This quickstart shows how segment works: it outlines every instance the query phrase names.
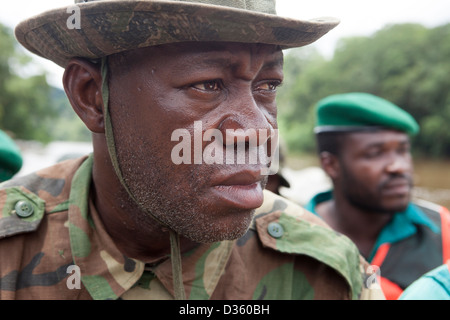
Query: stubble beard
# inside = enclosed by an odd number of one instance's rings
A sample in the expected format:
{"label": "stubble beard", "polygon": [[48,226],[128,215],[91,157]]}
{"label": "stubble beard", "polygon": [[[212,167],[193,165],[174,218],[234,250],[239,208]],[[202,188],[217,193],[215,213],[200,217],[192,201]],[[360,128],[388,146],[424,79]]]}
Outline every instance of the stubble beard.
{"label": "stubble beard", "polygon": [[[118,152],[119,162],[124,180],[141,210],[133,215],[136,224],[151,232],[155,229],[155,222],[193,241],[200,243],[209,243],[240,238],[246,233],[252,221],[254,210],[228,209],[218,208],[217,210],[202,197],[204,190],[210,186],[209,178],[215,170],[214,165],[191,165],[185,178],[171,174],[177,168],[161,158],[159,152],[152,152],[144,157],[142,153],[132,155],[128,153],[122,154]],[[222,219],[225,215],[236,217],[230,224],[228,219]]]}
{"label": "stubble beard", "polygon": [[382,196],[383,183],[379,184],[376,189],[376,192],[371,192],[367,190],[359,184],[356,179],[355,180],[351,174],[346,173],[346,181],[342,184],[350,187],[344,187],[345,192],[344,194],[347,200],[351,205],[360,209],[365,212],[372,213],[376,213],[390,215],[406,210],[409,202],[409,198],[403,203],[393,206],[389,206],[383,205]]}

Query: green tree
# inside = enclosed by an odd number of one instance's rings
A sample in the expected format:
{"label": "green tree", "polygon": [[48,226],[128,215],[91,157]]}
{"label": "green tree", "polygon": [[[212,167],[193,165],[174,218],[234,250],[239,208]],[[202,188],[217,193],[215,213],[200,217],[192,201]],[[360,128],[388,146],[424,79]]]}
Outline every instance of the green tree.
{"label": "green tree", "polygon": [[0,24],[0,128],[13,133],[14,137],[20,139],[30,139],[48,142],[51,138],[49,129],[45,125],[50,119],[55,119],[57,115],[54,104],[50,98],[50,87],[47,83],[45,74],[37,75],[25,78],[18,75],[20,69],[25,67],[31,60],[19,47],[13,36],[12,30]]}
{"label": "green tree", "polygon": [[450,122],[450,65],[450,24],[431,29],[417,24],[389,25],[370,37],[354,37],[342,39],[339,43],[331,60],[319,59],[316,54],[299,58],[299,54],[287,53],[285,68],[287,72],[287,81],[293,81],[294,83],[280,89],[279,107],[280,131],[285,136],[290,149],[298,151],[311,151],[314,145],[312,130],[314,123],[314,105],[321,99],[331,94],[358,91],[371,93],[388,99],[412,114],[421,126],[421,133],[414,141],[415,151],[428,156],[450,156],[450,131],[446,129],[446,124]]}
{"label": "green tree", "polygon": [[44,143],[54,140],[88,141],[92,138],[90,133],[72,109],[63,90],[49,86],[46,80],[46,74],[39,74],[28,77],[19,76],[34,63],[30,57],[24,53],[23,48],[16,42],[12,30],[0,23],[0,128],[13,134],[14,138],[28,140],[37,140]]}

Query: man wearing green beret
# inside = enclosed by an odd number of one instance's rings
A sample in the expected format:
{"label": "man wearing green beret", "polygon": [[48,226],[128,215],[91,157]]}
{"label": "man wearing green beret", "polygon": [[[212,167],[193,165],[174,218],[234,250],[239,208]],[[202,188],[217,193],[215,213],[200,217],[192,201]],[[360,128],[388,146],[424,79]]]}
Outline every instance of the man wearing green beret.
{"label": "man wearing green beret", "polygon": [[[264,189],[270,164],[268,153],[276,143],[274,132],[277,128],[276,88],[283,80],[283,49],[304,46],[318,39],[338,23],[334,20],[298,21],[277,16],[273,0],[202,1],[113,0],[77,1],[75,6],[48,11],[21,23],[16,29],[16,38],[29,50],[56,63],[65,69],[63,84],[72,107],[92,133],[93,153],[89,156],[63,162],[25,177],[11,180],[0,187],[0,299],[366,299],[382,293],[365,281],[368,265],[348,237],[337,234],[318,217]],[[231,158],[221,162],[219,157],[230,150]],[[260,161],[249,160],[256,149]]]}
{"label": "man wearing green beret", "polygon": [[304,207],[322,217],[330,226],[352,239],[359,249],[361,253],[378,272],[381,285],[387,299],[397,299],[406,287],[426,272],[444,263],[450,256],[450,219],[448,210],[442,206],[419,200],[412,201],[411,194],[413,183],[413,163],[410,151],[411,146],[410,137],[418,133],[419,126],[411,115],[385,99],[366,93],[346,93],[329,96],[317,103],[317,125],[315,129],[321,166],[330,178],[333,186],[332,190],[318,194]]}
{"label": "man wearing green beret", "polygon": [[22,156],[19,148],[12,138],[4,131],[0,130],[0,182],[8,180],[12,178],[21,168],[23,164]]}

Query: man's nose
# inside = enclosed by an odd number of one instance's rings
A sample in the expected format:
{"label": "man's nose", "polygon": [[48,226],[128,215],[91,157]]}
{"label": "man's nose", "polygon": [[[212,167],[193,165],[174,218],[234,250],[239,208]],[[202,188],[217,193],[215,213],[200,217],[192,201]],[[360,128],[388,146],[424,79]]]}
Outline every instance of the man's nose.
{"label": "man's nose", "polygon": [[234,109],[234,112],[228,116],[220,123],[219,128],[223,136],[225,145],[240,143],[245,143],[256,147],[264,144],[273,137],[274,132],[277,128],[276,117],[272,117],[264,108],[260,107],[252,97],[247,97],[235,102],[230,108]]}
{"label": "man's nose", "polygon": [[227,118],[221,123],[220,130],[224,138],[224,145],[245,144],[252,147],[257,147],[263,145],[269,141],[274,135],[275,130],[266,120],[266,124],[264,127],[260,126],[259,127],[247,124],[246,121],[240,121],[239,119],[235,119]]}
{"label": "man's nose", "polygon": [[410,156],[402,155],[396,155],[392,157],[386,168],[388,172],[393,173],[404,173],[410,171],[412,167],[411,157]]}

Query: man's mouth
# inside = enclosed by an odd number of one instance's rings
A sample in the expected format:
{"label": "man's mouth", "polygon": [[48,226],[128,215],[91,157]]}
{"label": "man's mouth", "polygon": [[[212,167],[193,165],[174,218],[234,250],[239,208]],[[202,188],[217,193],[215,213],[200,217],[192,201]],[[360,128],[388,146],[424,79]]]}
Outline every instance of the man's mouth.
{"label": "man's mouth", "polygon": [[262,182],[264,178],[260,173],[260,171],[248,170],[240,171],[224,177],[218,180],[218,183],[215,183],[213,187],[216,198],[217,196],[217,201],[221,202],[226,206],[243,209],[255,209],[261,206],[264,200]]}
{"label": "man's mouth", "polygon": [[385,195],[398,196],[406,195],[410,193],[411,191],[411,185],[412,185],[410,180],[406,178],[394,178],[383,184],[383,189],[382,187],[383,192]]}

